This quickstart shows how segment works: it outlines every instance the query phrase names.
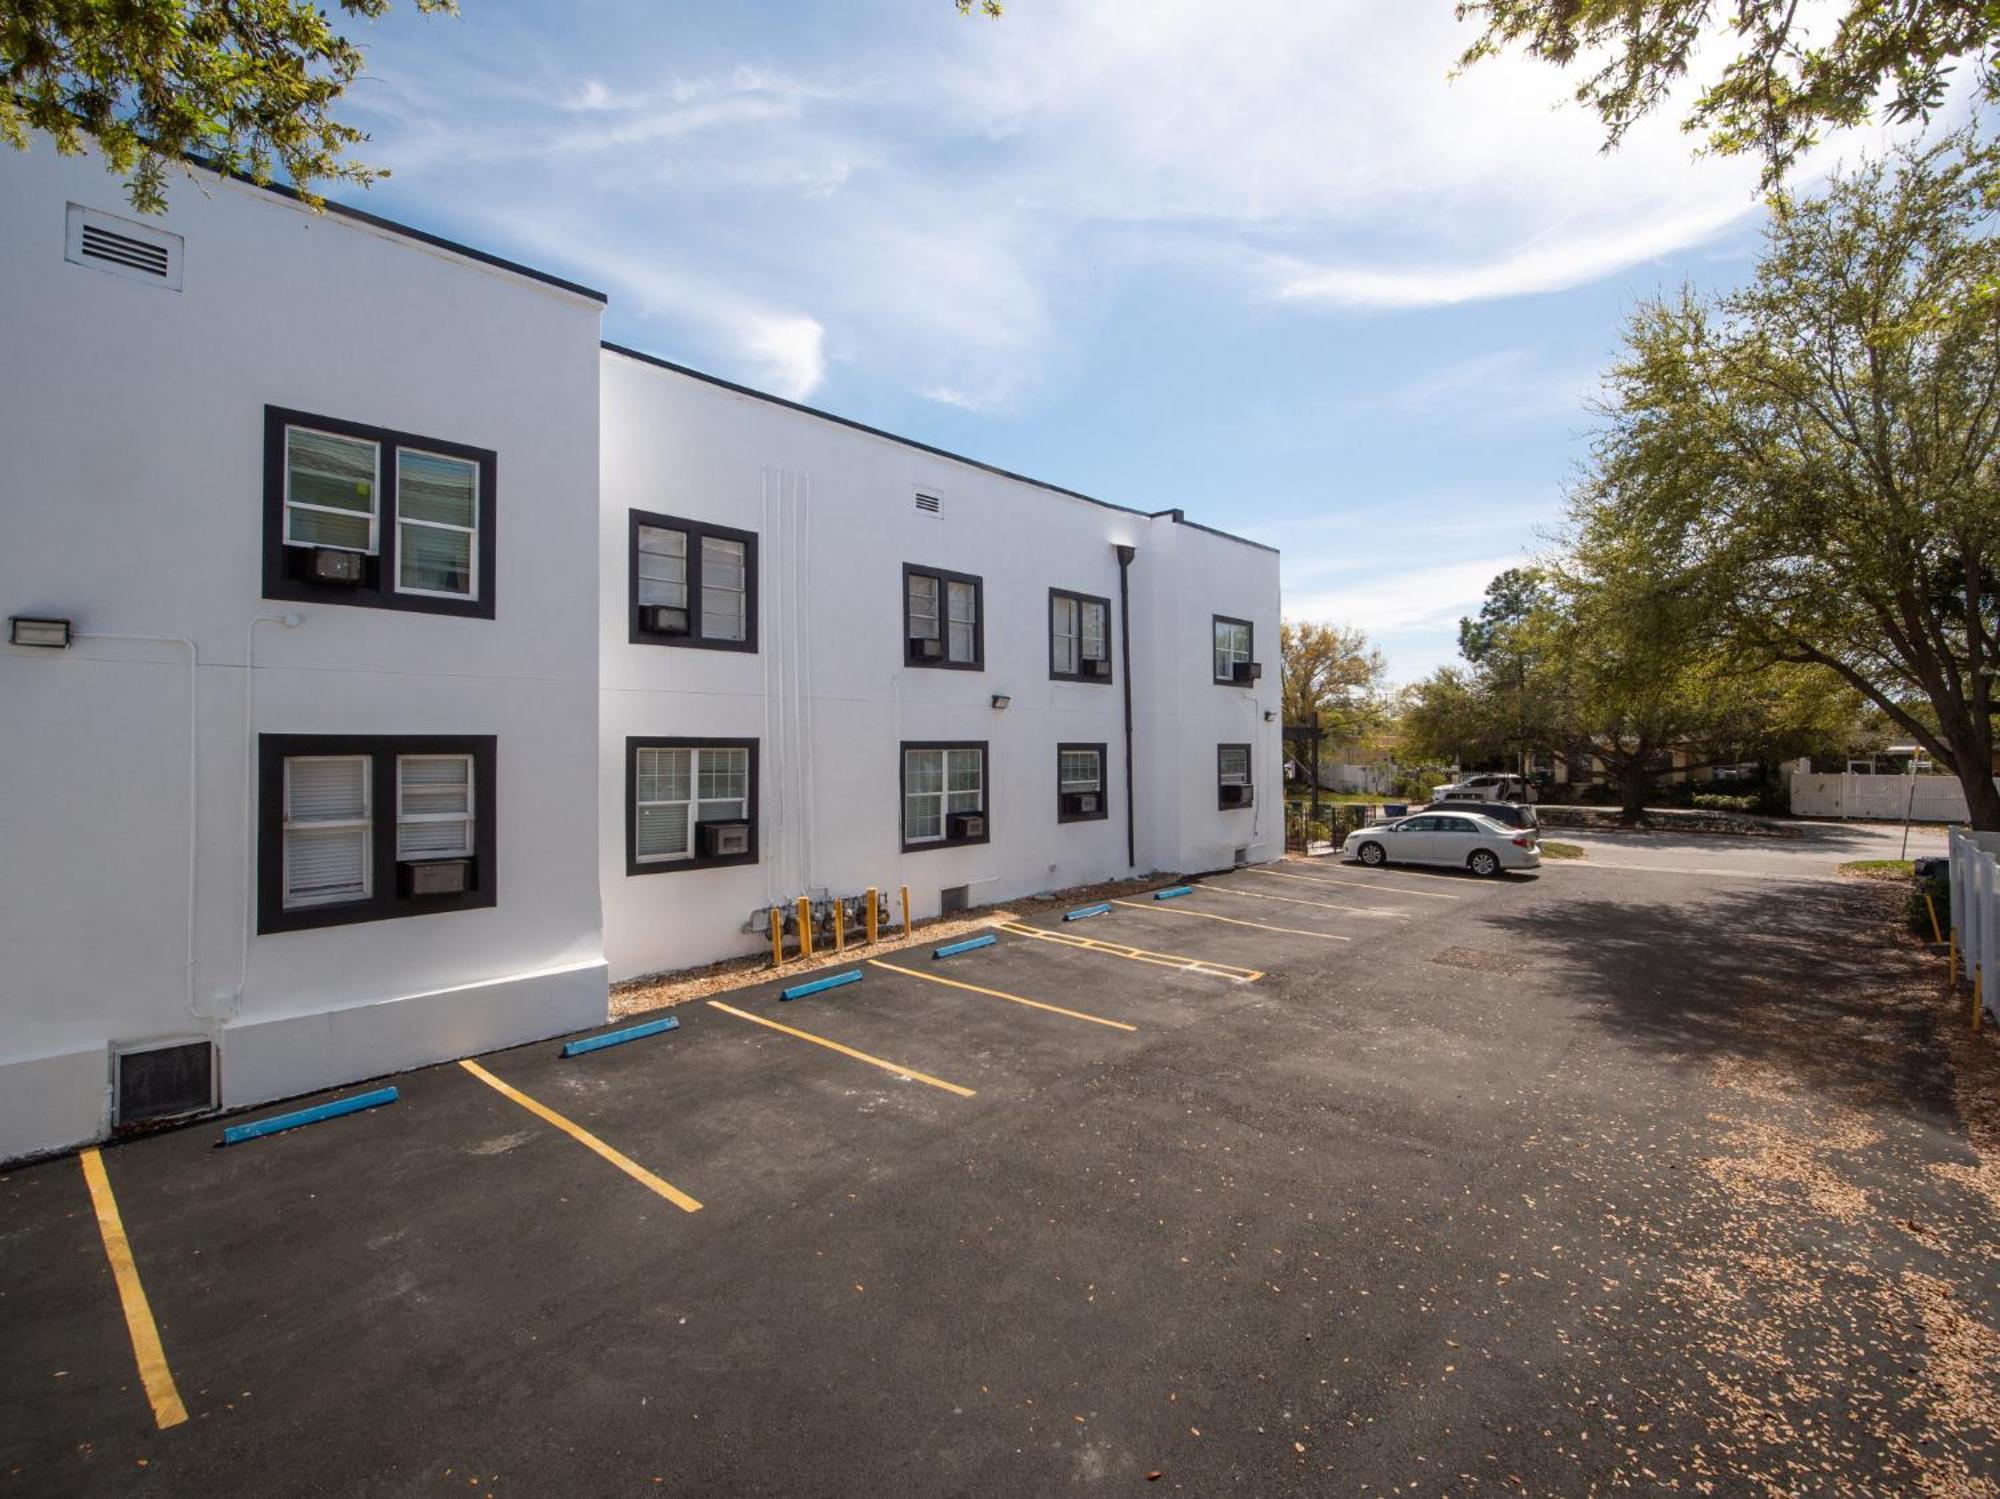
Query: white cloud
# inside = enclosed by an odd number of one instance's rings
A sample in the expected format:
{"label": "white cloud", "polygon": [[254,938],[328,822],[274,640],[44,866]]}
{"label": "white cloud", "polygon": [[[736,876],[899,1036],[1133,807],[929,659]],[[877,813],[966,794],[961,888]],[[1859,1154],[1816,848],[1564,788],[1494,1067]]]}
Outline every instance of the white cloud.
{"label": "white cloud", "polygon": [[837,65],[775,26],[754,44],[757,22],[721,14],[719,40],[675,46],[690,23],[647,8],[598,17],[593,36],[629,38],[626,52],[570,56],[568,33],[531,15],[456,26],[447,44],[410,29],[411,53],[383,57],[363,102],[399,181],[438,173],[494,204],[493,222],[571,266],[649,292],[645,304],[666,333],[798,389],[818,380],[829,346],[868,375],[978,411],[1004,411],[1032,400],[1069,366],[1122,275],[1163,259],[1209,281],[1216,298],[1305,310],[1452,305],[1562,289],[1703,244],[1752,210],[1750,163],[1689,160],[1689,143],[1668,118],[1647,124],[1614,157],[1601,156],[1595,118],[1556,104],[1565,82],[1553,69],[1501,58],[1452,83],[1447,72],[1469,35],[1443,4],[1385,6],[1378,0],[1132,0],[1038,0],[995,24],[911,24],[906,13],[842,21]]}
{"label": "white cloud", "polygon": [[1347,581],[1295,592],[1290,585],[1291,562],[1285,559],[1286,583],[1282,609],[1288,619],[1349,621],[1362,627],[1375,637],[1454,625],[1459,617],[1476,612],[1488,583],[1503,570],[1522,565],[1522,556],[1505,554],[1414,568],[1390,559],[1350,574]]}

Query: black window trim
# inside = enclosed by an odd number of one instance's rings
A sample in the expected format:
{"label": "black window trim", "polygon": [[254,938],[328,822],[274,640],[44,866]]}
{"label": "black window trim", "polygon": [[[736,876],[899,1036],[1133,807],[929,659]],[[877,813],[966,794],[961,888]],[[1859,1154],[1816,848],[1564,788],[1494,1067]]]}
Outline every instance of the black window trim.
{"label": "black window trim", "polygon": [[1248,633],[1249,661],[1256,662],[1255,625],[1251,620],[1217,614],[1212,616],[1211,633],[1208,655],[1212,680],[1217,685],[1255,687],[1255,683],[1237,684],[1232,677],[1227,678],[1214,675],[1214,642],[1215,626],[1225,624],[1243,626]]}
{"label": "black window trim", "polygon": [[1252,744],[1245,742],[1223,742],[1217,744],[1217,784],[1218,808],[1222,810],[1239,811],[1245,809],[1239,806],[1229,806],[1222,801],[1222,787],[1226,784],[1223,780],[1222,764],[1224,753],[1229,750],[1240,749],[1244,752],[1245,772],[1244,785],[1254,787],[1254,750]]}
{"label": "black window trim", "polygon": [[[984,649],[984,628],[986,615],[982,577],[937,567],[905,562],[902,567],[902,656],[905,665],[912,668],[981,671],[985,670]],[[915,658],[911,651],[911,618],[909,608],[909,581],[912,575],[935,577],[939,582],[939,624],[945,655],[936,661],[923,661]],[[974,591],[974,659],[970,662],[949,661],[949,609],[947,585],[954,582],[971,584]]]}
{"label": "black window trim", "polygon": [[[1057,822],[1070,823],[1109,820],[1108,757],[1108,742],[1059,742],[1056,747],[1056,792]],[[1061,758],[1064,752],[1093,751],[1098,757],[1099,774],[1098,783],[1099,810],[1095,813],[1067,813],[1062,808]]]}
{"label": "black window trim", "polygon": [[[628,558],[627,617],[630,644],[756,653],[758,649],[759,589],[758,533],[715,523],[636,509],[629,510],[627,550]],[[687,551],[689,635],[667,636],[641,630],[639,623],[639,532],[642,525],[684,531],[688,537]],[[700,542],[704,537],[741,543],[746,548],[745,639],[741,641],[705,638],[700,633],[702,627]]]}
{"label": "black window trim", "polygon": [[[491,620],[497,616],[497,454],[489,449],[267,404],[265,410],[263,577],[263,599],[395,610]],[[312,548],[285,543],[286,428],[294,426],[375,443],[380,451],[377,551],[366,559],[373,579],[358,585],[320,583],[295,575],[288,565],[289,557],[309,555]],[[396,453],[404,448],[476,463],[479,473],[479,507],[475,547],[478,597],[467,599],[399,592],[395,587],[398,547]]]}
{"label": "black window trim", "polygon": [[[626,873],[627,877],[754,865],[760,863],[760,740],[753,738],[726,736],[627,736],[625,743],[625,775],[624,808]],[[750,833],[748,853],[737,855],[704,857],[695,852],[685,859],[641,861],[636,851],[637,763],[639,750],[648,748],[727,749],[740,748],[748,750],[747,808]]]}
{"label": "black window trim", "polygon": [[[905,854],[924,852],[938,849],[970,847],[990,843],[992,827],[993,786],[990,740],[906,740],[899,743],[897,755],[898,789],[896,812],[900,850]],[[937,839],[912,842],[907,839],[907,755],[909,751],[975,749],[981,754],[981,813],[986,831],[977,837],[952,839],[948,836]]]}
{"label": "black window trim", "polygon": [[[493,907],[497,904],[497,737],[492,735],[330,734],[259,733],[257,743],[257,933],[261,935]],[[293,757],[370,755],[371,856],[374,889],[366,900],[285,909],[283,902],[284,761]],[[468,755],[473,761],[473,849],[468,891],[440,896],[399,896],[396,849],[397,759],[413,755]]]}
{"label": "black window trim", "polygon": [[[1100,677],[1086,675],[1081,669],[1082,655],[1081,611],[1084,605],[1096,605],[1103,609],[1105,658],[1107,663],[1115,663],[1116,659],[1111,602],[1108,597],[1091,595],[1066,588],[1050,587],[1047,619],[1049,672],[1050,680],[1106,686],[1114,685],[1116,666],[1107,675]],[[1070,599],[1079,605],[1078,631],[1078,653],[1079,669],[1074,672],[1057,671],[1054,662],[1054,638],[1053,620],[1054,604],[1059,599]]]}

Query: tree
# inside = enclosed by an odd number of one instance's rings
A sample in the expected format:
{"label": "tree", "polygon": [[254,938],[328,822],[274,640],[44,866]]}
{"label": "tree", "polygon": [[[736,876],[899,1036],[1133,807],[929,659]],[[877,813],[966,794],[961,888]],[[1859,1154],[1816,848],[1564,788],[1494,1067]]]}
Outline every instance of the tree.
{"label": "tree", "polygon": [[1286,725],[1319,723],[1325,744],[1351,743],[1380,725],[1383,715],[1381,689],[1387,667],[1380,651],[1371,647],[1363,630],[1334,624],[1284,621],[1280,630],[1283,717]]}
{"label": "tree", "polygon": [[[111,171],[126,178],[129,201],[141,212],[164,213],[168,169],[199,164],[264,183],[280,172],[316,207],[315,182],[345,181],[364,187],[388,173],[348,157],[368,135],[335,119],[332,109],[362,70],[362,53],[312,0],[0,0],[0,140],[26,150],[31,131],[41,131],[68,155],[94,145]],[[387,12],[390,0],[338,0],[345,17],[371,21]],[[1000,17],[999,0],[955,0],[958,13]],[[456,12],[456,0],[412,0],[419,12]]]}
{"label": "tree", "polygon": [[2000,792],[1994,788],[1994,677],[2000,662],[2000,244],[1993,236],[2000,158],[1963,135],[1925,150],[1908,149],[1835,179],[1819,200],[1778,197],[1752,284],[1731,295],[1653,300],[1631,320],[1596,461],[1605,481],[1576,510],[1579,549],[1589,557],[1644,552],[1702,607],[1704,620],[1738,664],[1810,664],[1834,673],[1960,778],[1974,827],[2000,832]]}
{"label": "tree", "polygon": [[1462,57],[1461,68],[1517,45],[1537,59],[1565,67],[1584,57],[1590,70],[1575,87],[1575,98],[1601,116],[1611,148],[1635,122],[1659,106],[1694,66],[1703,43],[1713,38],[1737,49],[1701,94],[1683,123],[1723,153],[1753,152],[1763,156],[1767,187],[1779,179],[1828,126],[1839,128],[1866,122],[1877,112],[1892,123],[1927,119],[1943,104],[1951,74],[1961,62],[1974,68],[1986,102],[2000,101],[2000,6],[1985,0],[1839,0],[1837,5],[1804,6],[1797,0],[1507,0],[1459,0],[1457,16],[1482,22],[1483,32]]}
{"label": "tree", "polygon": [[1550,600],[1545,578],[1538,568],[1504,570],[1489,583],[1478,619],[1461,618],[1459,626],[1460,655],[1484,674],[1492,691],[1511,696],[1512,745],[1516,770],[1525,774],[1530,749],[1528,679],[1534,664],[1529,653],[1536,636],[1524,627]]}

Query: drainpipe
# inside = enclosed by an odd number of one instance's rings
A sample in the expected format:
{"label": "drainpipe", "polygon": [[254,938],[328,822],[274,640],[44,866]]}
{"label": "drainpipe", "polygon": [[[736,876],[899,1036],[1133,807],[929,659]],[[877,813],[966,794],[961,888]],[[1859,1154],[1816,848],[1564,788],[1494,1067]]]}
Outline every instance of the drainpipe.
{"label": "drainpipe", "polygon": [[1136,554],[1136,548],[1130,545],[1118,544],[1114,546],[1120,570],[1120,638],[1122,659],[1124,754],[1126,797],[1126,833],[1128,868],[1136,869],[1135,795],[1133,781],[1133,700],[1128,569]]}

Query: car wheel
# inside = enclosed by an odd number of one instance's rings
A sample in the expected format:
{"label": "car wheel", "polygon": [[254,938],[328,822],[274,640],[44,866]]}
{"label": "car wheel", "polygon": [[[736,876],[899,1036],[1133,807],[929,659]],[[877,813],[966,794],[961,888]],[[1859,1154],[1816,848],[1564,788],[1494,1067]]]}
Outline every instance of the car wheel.
{"label": "car wheel", "polygon": [[1489,850],[1481,849],[1474,851],[1468,861],[1468,867],[1476,876],[1487,877],[1497,875],[1501,869],[1500,861],[1497,856]]}
{"label": "car wheel", "polygon": [[1357,851],[1358,858],[1365,866],[1376,867],[1382,865],[1386,859],[1386,852],[1380,844],[1372,841],[1363,844]]}

